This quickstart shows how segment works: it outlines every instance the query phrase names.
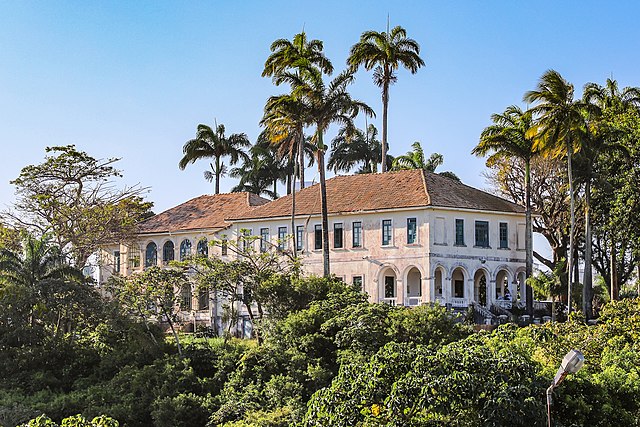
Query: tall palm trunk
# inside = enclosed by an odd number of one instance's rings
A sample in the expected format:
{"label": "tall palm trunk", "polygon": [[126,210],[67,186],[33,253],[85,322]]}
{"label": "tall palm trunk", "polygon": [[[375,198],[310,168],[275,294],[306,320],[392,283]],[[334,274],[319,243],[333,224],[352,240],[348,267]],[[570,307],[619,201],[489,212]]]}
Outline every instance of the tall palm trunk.
{"label": "tall palm trunk", "polygon": [[294,257],[297,257],[297,235],[295,225],[295,196],[296,192],[295,189],[296,175],[298,172],[298,167],[295,154],[294,157],[294,164],[292,177],[291,210],[291,228],[293,249],[292,251]]}
{"label": "tall palm trunk", "polygon": [[[525,226],[525,272],[526,280],[533,276],[533,260],[532,237],[531,199],[530,166],[530,160],[525,160],[525,205],[526,209]],[[526,300],[526,309],[529,316],[533,316],[533,290],[530,285],[525,284]]]}
{"label": "tall palm trunk", "polygon": [[216,164],[215,177],[215,194],[219,194],[220,188],[220,179],[221,173],[220,160],[220,156],[216,156],[215,160]]}
{"label": "tall palm trunk", "polygon": [[583,312],[586,320],[589,320],[592,316],[592,242],[592,229],[590,219],[590,194],[591,182],[589,177],[585,185],[585,260],[583,280]]}
{"label": "tall palm trunk", "polygon": [[328,222],[327,194],[326,189],[325,169],[324,152],[323,137],[322,132],[318,129],[317,138],[318,141],[317,156],[321,194],[321,215],[322,219],[323,253],[323,273],[324,277],[330,277],[329,243]]}
{"label": "tall palm trunk", "polygon": [[[304,141],[304,134],[300,131],[299,145],[298,149],[299,161],[299,171],[300,185],[300,189],[305,188],[305,164]],[[295,191],[295,186],[294,189]]]}
{"label": "tall palm trunk", "polygon": [[383,103],[382,142],[382,159],[381,172],[386,172],[387,170],[387,128],[388,111],[389,91],[389,84],[386,80],[383,85],[382,101]]}
{"label": "tall palm trunk", "polygon": [[575,216],[575,204],[573,183],[572,164],[572,145],[569,139],[567,143],[567,152],[569,188],[570,196],[570,222],[569,245],[567,266],[568,280],[568,288],[567,297],[568,313],[571,313],[571,295],[573,279],[573,263]]}

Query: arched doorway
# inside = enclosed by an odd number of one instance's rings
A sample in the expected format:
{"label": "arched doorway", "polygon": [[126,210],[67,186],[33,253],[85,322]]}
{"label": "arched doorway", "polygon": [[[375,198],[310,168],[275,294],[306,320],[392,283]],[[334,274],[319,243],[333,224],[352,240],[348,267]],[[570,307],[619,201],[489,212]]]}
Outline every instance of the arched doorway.
{"label": "arched doorway", "polygon": [[512,298],[511,292],[509,288],[508,276],[508,272],[505,270],[501,270],[496,274],[495,291],[495,296],[496,300],[506,300],[511,301],[511,296]]}
{"label": "arched doorway", "polygon": [[487,275],[485,270],[481,269],[475,272],[474,279],[474,301],[481,305],[485,307],[488,305],[487,279]]}
{"label": "arched doorway", "polygon": [[415,306],[419,305],[422,301],[422,276],[420,272],[417,267],[413,267],[407,272],[406,283],[406,293],[407,305],[411,306]]}
{"label": "arched doorway", "polygon": [[456,267],[453,271],[451,275],[451,295],[452,297],[451,302],[452,306],[457,307],[462,307],[466,306],[465,283],[465,271],[460,267]]}
{"label": "arched doorway", "polygon": [[397,277],[396,273],[393,268],[389,267],[383,269],[380,275],[379,286],[379,293],[380,297],[379,301],[384,302],[391,305],[396,305],[397,301]]}

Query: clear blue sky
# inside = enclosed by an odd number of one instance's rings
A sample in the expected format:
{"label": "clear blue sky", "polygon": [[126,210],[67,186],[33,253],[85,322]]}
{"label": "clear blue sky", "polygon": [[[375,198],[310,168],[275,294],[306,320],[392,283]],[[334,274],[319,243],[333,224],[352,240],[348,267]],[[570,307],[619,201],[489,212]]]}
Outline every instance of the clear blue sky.
{"label": "clear blue sky", "polygon": [[[384,30],[388,13],[392,26],[401,25],[420,43],[427,66],[414,75],[400,70],[397,84],[391,89],[389,126],[390,152],[397,155],[406,152],[413,141],[420,140],[428,153],[441,152],[446,160],[442,170],[452,170],[467,183],[484,189],[484,161],[469,154],[491,114],[520,101],[524,92],[533,88],[543,71],[553,67],[580,90],[587,81],[603,82],[612,75],[623,86],[640,86],[640,27],[637,22],[640,10],[637,2],[551,1],[386,2],[376,1],[209,1],[205,2],[127,1],[0,1],[0,140],[4,157],[0,171],[0,208],[13,201],[13,188],[9,183],[25,165],[42,162],[45,146],[74,144],[96,157],[119,157],[126,182],[152,187],[149,197],[158,212],[212,190],[201,174],[208,166],[202,161],[180,172],[177,165],[184,142],[193,137],[197,123],[225,123],[228,132],[245,132],[254,141],[259,132],[258,124],[266,97],[285,91],[259,75],[273,39],[290,38],[304,27],[309,37],[324,40],[326,53],[339,71],[343,67],[350,47],[366,29]],[[379,113],[374,122],[380,128],[381,104],[379,90],[371,82],[371,74],[360,71],[352,88],[354,96],[368,103]],[[221,187],[227,192],[234,183],[225,178]]]}

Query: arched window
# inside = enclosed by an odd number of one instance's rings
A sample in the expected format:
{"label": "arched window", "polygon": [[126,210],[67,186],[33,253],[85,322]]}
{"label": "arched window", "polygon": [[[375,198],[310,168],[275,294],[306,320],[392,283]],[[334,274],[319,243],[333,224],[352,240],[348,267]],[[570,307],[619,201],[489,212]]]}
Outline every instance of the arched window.
{"label": "arched window", "polygon": [[187,257],[191,255],[191,243],[189,239],[185,239],[181,242],[180,247],[180,261],[182,261]]}
{"label": "arched window", "polygon": [[168,264],[169,262],[174,260],[174,243],[171,241],[166,241],[163,247],[163,264]]}
{"label": "arched window", "polygon": [[208,255],[208,242],[206,238],[202,238],[204,239],[199,240],[197,247],[197,254],[198,256],[207,257]]}
{"label": "arched window", "polygon": [[146,248],[145,255],[145,267],[149,267],[156,266],[157,264],[157,246],[154,242],[150,242],[147,246]]}

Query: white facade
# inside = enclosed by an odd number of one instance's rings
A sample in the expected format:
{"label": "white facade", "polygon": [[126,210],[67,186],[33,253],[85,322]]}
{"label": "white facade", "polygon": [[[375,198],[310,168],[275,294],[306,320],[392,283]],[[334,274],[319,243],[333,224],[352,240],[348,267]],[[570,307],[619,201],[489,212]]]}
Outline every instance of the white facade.
{"label": "white facade", "polygon": [[[525,265],[524,240],[524,215],[520,214],[447,208],[422,207],[329,215],[329,232],[331,273],[350,283],[361,282],[371,302],[386,302],[390,304],[411,306],[437,301],[457,307],[465,307],[474,301],[486,306],[494,303],[509,305],[506,301],[524,301],[523,276]],[[321,243],[316,244],[316,227],[321,228],[320,215],[307,215],[296,219],[296,228],[303,227],[303,238],[298,247],[304,270],[310,274],[323,275],[323,264]],[[288,250],[292,250],[291,217],[263,219],[236,220],[231,228],[237,237],[242,229],[249,230],[252,236],[262,236],[266,229],[272,245],[277,245],[279,230],[286,230]],[[488,225],[488,246],[476,244],[476,230],[476,222],[480,229]],[[456,220],[462,221],[463,240],[456,242]],[[383,231],[385,227],[389,230],[387,242],[383,242]],[[360,242],[356,241],[359,225],[362,230]],[[416,233],[409,232],[414,221]],[[255,241],[255,250],[259,250],[259,241]]]}

